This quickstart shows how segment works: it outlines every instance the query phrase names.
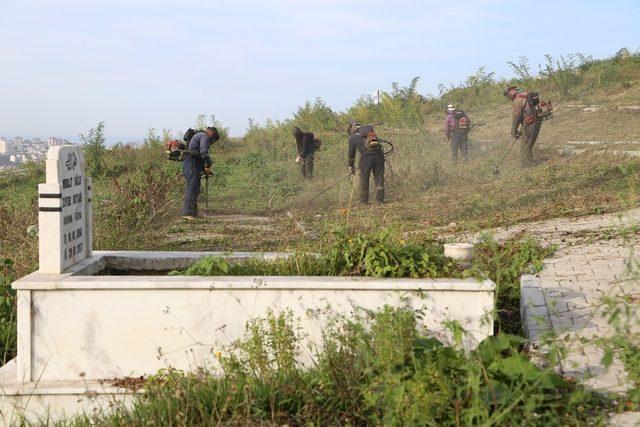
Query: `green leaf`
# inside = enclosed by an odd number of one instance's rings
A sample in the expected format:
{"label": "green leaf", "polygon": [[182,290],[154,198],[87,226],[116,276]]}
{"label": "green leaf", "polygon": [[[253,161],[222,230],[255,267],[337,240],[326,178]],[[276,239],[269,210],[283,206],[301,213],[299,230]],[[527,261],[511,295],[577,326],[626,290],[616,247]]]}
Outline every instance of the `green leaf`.
{"label": "green leaf", "polygon": [[413,345],[414,349],[420,349],[428,351],[432,351],[432,350],[444,347],[444,344],[435,338],[431,337],[427,338],[423,337],[415,338]]}
{"label": "green leaf", "polygon": [[605,351],[601,360],[601,363],[606,367],[604,368],[609,368],[613,362],[613,353],[612,349],[608,348]]}

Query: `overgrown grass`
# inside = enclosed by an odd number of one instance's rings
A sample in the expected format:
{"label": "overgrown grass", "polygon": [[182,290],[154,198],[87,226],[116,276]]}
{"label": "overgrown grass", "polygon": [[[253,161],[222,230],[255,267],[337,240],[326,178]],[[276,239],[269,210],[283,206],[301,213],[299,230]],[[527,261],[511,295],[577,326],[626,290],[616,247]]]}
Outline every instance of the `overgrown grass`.
{"label": "overgrown grass", "polygon": [[387,228],[373,233],[355,233],[342,230],[335,232],[332,239],[328,239],[317,254],[293,253],[289,258],[272,261],[257,259],[232,264],[220,257],[205,257],[183,271],[174,274],[213,276],[349,276],[412,278],[453,278],[474,277],[478,279],[490,278],[496,285],[496,332],[506,332],[521,335],[520,304],[520,276],[525,273],[535,273],[541,269],[543,259],[551,253],[554,248],[543,248],[534,240],[520,236],[503,243],[497,242],[485,235],[475,246],[475,255],[471,267],[466,270],[455,261],[444,256],[443,242],[438,240],[406,241]]}
{"label": "overgrown grass", "polygon": [[[167,162],[160,148],[143,147],[137,148],[121,145],[107,150],[100,157],[100,175],[94,176],[94,196],[93,200],[94,222],[94,249],[100,250],[117,249],[138,249],[157,246],[157,230],[178,205],[184,182],[178,164]],[[0,176],[0,257],[12,259],[19,278],[37,269],[38,255],[38,234],[37,185],[45,181],[43,164],[28,164],[23,168]]]}
{"label": "overgrown grass", "polygon": [[15,277],[15,273],[12,260],[6,259],[0,257],[0,351],[0,362],[3,365],[16,356],[17,344],[17,327],[16,322],[17,318],[16,301],[16,292],[10,287]]}
{"label": "overgrown grass", "polygon": [[147,380],[143,394],[135,400],[132,409],[117,408],[114,413],[93,419],[85,418],[74,420],[71,425],[215,425],[220,424],[269,425],[597,425],[604,422],[606,415],[615,406],[605,398],[557,375],[552,370],[536,367],[520,349],[526,340],[505,334],[485,339],[476,350],[469,353],[443,345],[418,327],[420,313],[387,307],[377,312],[358,312],[354,320],[336,319],[333,327],[325,332],[324,344],[312,366],[304,367],[297,362],[301,339],[291,314],[269,314],[266,319],[255,320],[248,326],[246,338],[217,355],[220,371],[188,373],[165,371]]}
{"label": "overgrown grass", "polygon": [[344,230],[336,232],[329,246],[319,254],[297,253],[288,258],[272,261],[256,259],[240,263],[230,264],[224,258],[212,257],[203,258],[185,270],[182,275],[203,275],[207,276],[226,275],[307,276],[353,276],[426,278],[460,276],[461,270],[454,261],[444,257],[441,243],[435,241],[422,244],[400,240],[389,231],[384,229],[371,235],[349,233]]}

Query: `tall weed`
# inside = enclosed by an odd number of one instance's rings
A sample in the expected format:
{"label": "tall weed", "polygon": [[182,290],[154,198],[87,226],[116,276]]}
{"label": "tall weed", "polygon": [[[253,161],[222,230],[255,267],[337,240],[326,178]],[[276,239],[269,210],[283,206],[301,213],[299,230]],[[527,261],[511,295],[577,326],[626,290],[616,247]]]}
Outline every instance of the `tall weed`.
{"label": "tall weed", "polygon": [[613,405],[605,398],[532,363],[520,352],[524,339],[502,334],[483,341],[476,350],[469,353],[442,344],[417,327],[420,314],[408,310],[386,307],[378,312],[358,312],[353,319],[336,319],[332,327],[325,331],[324,343],[313,366],[304,367],[294,360],[301,342],[291,313],[270,314],[249,324],[246,339],[239,341],[216,356],[221,364],[221,376],[206,372],[186,373],[167,371],[149,379],[145,385],[145,393],[134,401],[132,409],[117,408],[113,414],[94,419],[84,418],[74,420],[72,424],[131,425],[186,424],[191,425],[218,424],[361,425],[596,425],[602,422]]}
{"label": "tall weed", "polygon": [[1,363],[3,365],[15,357],[17,349],[17,329],[16,292],[10,287],[15,278],[15,272],[12,260],[0,257],[0,345]]}

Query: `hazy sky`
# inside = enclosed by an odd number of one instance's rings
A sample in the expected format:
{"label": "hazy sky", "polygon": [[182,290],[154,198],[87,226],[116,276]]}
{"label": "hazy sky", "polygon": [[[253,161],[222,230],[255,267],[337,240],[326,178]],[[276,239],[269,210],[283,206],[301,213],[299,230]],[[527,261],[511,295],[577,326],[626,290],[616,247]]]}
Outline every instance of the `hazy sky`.
{"label": "hazy sky", "polygon": [[268,118],[287,118],[307,100],[322,96],[333,109],[343,110],[361,95],[388,89],[394,80],[406,85],[413,76],[421,76],[420,92],[436,94],[439,83],[458,83],[482,65],[501,76],[511,75],[506,63],[526,54],[537,67],[546,52],[553,55],[581,52],[598,57],[610,56],[623,46],[640,49],[640,0],[547,0],[525,1],[487,0],[454,1],[410,0],[273,0],[170,1],[154,0],[0,0],[0,136],[74,136],[103,120],[110,140],[141,138],[149,127],[183,129],[191,125],[198,113],[214,114],[238,136],[244,132],[249,116],[261,122]]}

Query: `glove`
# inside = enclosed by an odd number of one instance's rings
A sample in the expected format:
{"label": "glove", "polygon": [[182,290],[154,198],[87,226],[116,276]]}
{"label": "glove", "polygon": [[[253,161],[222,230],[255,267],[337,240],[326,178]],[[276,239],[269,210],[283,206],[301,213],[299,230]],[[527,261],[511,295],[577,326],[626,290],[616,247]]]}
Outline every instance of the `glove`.
{"label": "glove", "polygon": [[518,130],[513,133],[512,132],[512,137],[516,139],[519,139],[522,135],[520,131]]}
{"label": "glove", "polygon": [[349,169],[350,173],[353,175],[355,175],[356,171],[356,168],[354,166],[350,166]]}
{"label": "glove", "polygon": [[207,176],[208,177],[213,175],[211,171],[210,166],[205,166],[204,172],[205,176]]}
{"label": "glove", "polygon": [[295,161],[295,163],[299,163],[303,162],[303,158],[299,155],[298,155]]}

